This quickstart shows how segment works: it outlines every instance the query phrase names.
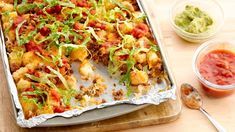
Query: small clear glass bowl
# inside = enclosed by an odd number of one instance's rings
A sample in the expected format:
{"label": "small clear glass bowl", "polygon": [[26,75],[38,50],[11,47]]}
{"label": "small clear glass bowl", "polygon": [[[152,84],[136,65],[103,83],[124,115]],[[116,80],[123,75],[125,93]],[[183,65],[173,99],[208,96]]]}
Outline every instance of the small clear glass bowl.
{"label": "small clear glass bowl", "polygon": [[235,53],[235,41],[231,40],[225,41],[227,40],[212,40],[204,43],[198,48],[194,54],[193,59],[192,65],[193,69],[194,72],[201,84],[202,84],[203,88],[207,94],[214,96],[223,96],[228,95],[234,92],[235,86],[235,84],[227,85],[218,85],[210,82],[205,79],[200,73],[198,68],[203,57],[210,52],[214,50],[221,49],[227,50],[232,52]]}
{"label": "small clear glass bowl", "polygon": [[[176,33],[178,35],[182,38],[190,42],[202,42],[207,40],[216,34],[221,28],[224,22],[224,13],[222,8],[219,3],[215,0],[177,0],[170,10],[170,22],[173,29]],[[182,29],[175,24],[175,16],[178,14],[182,13],[185,9],[186,4],[187,5],[192,5],[198,7],[205,12],[212,18],[214,22],[210,29],[205,32],[197,34],[187,32]]]}

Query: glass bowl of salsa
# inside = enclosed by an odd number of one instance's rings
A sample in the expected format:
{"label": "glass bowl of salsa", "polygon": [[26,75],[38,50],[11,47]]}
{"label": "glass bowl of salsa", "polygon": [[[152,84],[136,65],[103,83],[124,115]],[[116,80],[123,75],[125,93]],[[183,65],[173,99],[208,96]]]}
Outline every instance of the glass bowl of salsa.
{"label": "glass bowl of salsa", "polygon": [[196,51],[193,58],[193,70],[195,73],[198,79],[201,83],[203,88],[208,95],[219,97],[228,95],[234,92],[235,86],[235,41],[215,40],[210,41],[206,42],[199,47]]}

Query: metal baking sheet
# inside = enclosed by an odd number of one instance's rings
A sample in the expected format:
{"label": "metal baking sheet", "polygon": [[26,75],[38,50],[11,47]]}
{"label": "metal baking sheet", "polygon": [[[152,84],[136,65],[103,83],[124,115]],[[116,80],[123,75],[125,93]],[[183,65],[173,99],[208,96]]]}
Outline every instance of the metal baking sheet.
{"label": "metal baking sheet", "polygon": [[[148,104],[141,105],[125,104],[121,104],[117,103],[110,104],[113,106],[108,106],[104,108],[103,109],[104,106],[95,107],[87,110],[87,112],[83,111],[78,114],[73,114],[69,116],[65,116],[60,114],[55,114],[46,120],[35,125],[35,122],[26,122],[29,123],[25,126],[21,126],[23,125],[21,123],[20,126],[25,127],[32,127],[36,126],[39,127],[56,126],[60,126],[71,125],[80,124],[97,121],[106,119],[121,115],[132,112],[147,106]],[[175,97],[175,93],[176,87],[175,82],[168,66],[165,53],[164,48],[161,41],[161,35],[159,30],[160,26],[155,27],[152,20],[149,18],[149,14],[146,11],[141,0],[137,0],[139,6],[142,12],[146,13],[147,15],[147,20],[146,20],[159,46],[163,61],[165,70],[167,73],[170,82],[171,88],[169,93],[162,94],[155,98],[154,97],[156,103],[154,104],[158,104],[169,99],[174,99]],[[10,70],[8,65],[7,54],[6,52],[4,38],[2,30],[1,31],[1,54],[5,71],[5,74],[7,78],[10,93],[17,93],[15,84],[11,76]],[[16,120],[19,115],[18,110],[19,106],[14,102],[19,98],[15,96],[11,96],[16,118]],[[129,103],[125,101],[121,103]],[[102,108],[100,109],[94,109],[96,108]],[[82,114],[81,115],[82,112],[86,112]],[[73,115],[78,115],[76,116],[71,116]],[[59,117],[59,116],[63,116],[64,117]],[[135,104],[138,104],[138,100],[137,103]]]}

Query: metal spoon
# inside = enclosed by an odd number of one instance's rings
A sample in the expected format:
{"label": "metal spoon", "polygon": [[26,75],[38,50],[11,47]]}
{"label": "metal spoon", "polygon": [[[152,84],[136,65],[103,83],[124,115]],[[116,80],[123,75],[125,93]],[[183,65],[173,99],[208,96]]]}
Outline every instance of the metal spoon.
{"label": "metal spoon", "polygon": [[199,110],[209,119],[216,129],[220,132],[226,132],[225,128],[224,128],[214,119],[202,108],[202,101],[201,97],[196,89],[189,84],[185,83],[181,85],[181,97],[183,101],[184,104],[191,109],[194,109]]}

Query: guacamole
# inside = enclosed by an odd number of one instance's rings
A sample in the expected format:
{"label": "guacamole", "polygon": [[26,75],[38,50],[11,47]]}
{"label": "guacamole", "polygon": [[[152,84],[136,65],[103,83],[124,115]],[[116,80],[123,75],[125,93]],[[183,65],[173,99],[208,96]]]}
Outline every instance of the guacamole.
{"label": "guacamole", "polygon": [[202,33],[208,30],[213,25],[213,21],[211,17],[208,14],[197,7],[191,5],[187,5],[186,4],[185,9],[182,13],[176,15],[175,20],[175,24],[179,27],[185,31],[190,33],[197,34]]}

